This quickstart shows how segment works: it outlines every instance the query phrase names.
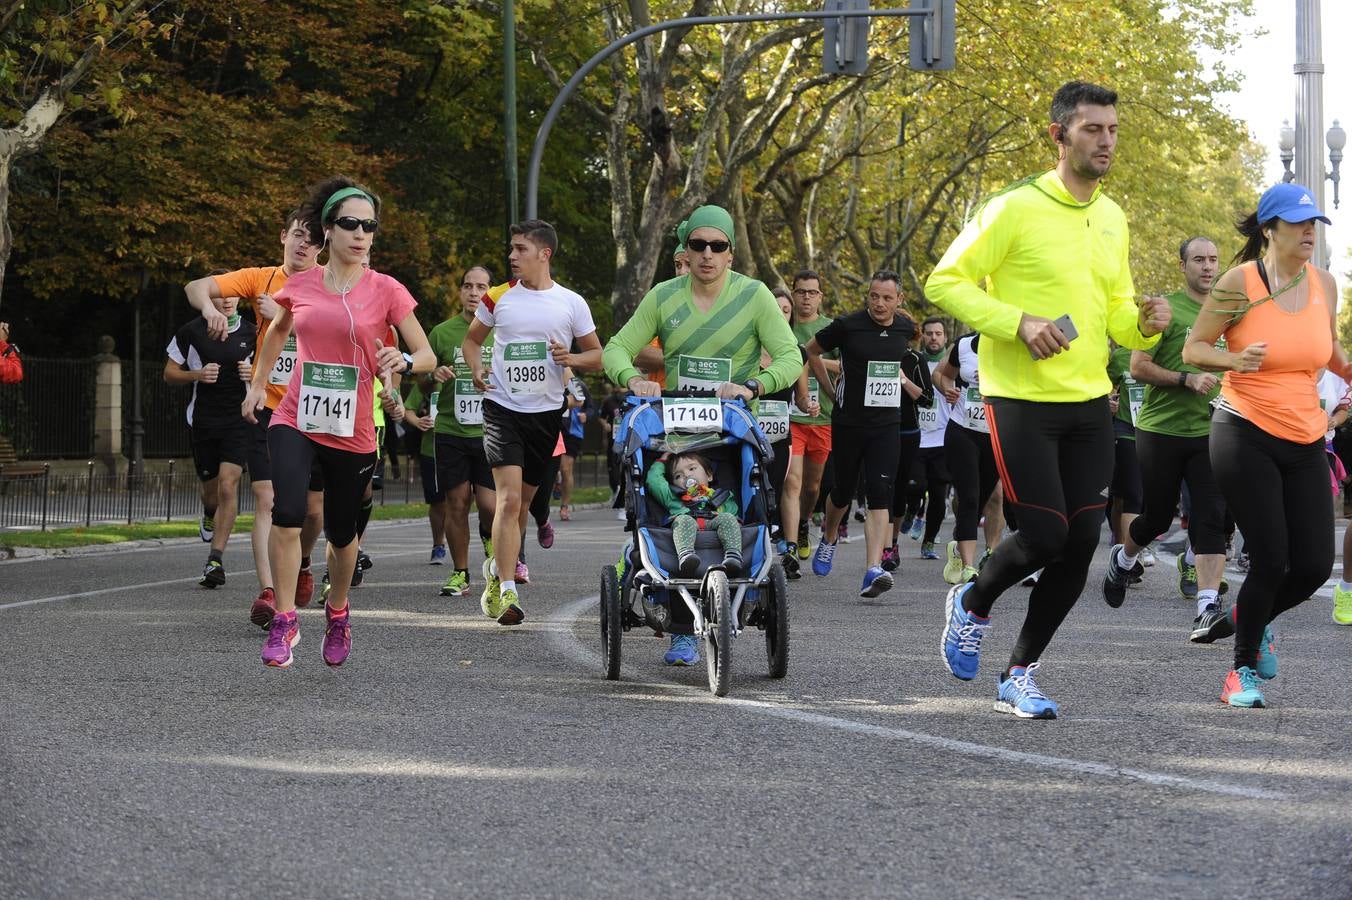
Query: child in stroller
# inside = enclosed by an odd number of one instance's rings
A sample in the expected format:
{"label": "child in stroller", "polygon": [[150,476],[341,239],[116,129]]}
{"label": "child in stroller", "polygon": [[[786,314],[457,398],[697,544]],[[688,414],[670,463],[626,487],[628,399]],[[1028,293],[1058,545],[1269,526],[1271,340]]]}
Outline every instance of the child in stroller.
{"label": "child in stroller", "polygon": [[732,578],[742,573],[742,536],[738,513],[738,505],[730,490],[715,491],[711,486],[713,468],[705,457],[689,451],[671,455],[653,464],[645,478],[650,495],[668,511],[674,547],[678,558],[678,573],[684,577],[692,577],[698,570],[700,561],[695,552],[696,533],[700,530],[715,530],[724,551],[723,567]]}

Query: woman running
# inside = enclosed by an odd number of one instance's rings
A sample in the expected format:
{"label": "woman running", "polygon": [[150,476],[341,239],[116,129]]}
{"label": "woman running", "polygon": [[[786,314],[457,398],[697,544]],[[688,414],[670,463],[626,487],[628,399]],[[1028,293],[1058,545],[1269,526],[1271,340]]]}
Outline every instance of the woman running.
{"label": "woman running", "polygon": [[[1329,576],[1334,559],[1332,510],[1324,440],[1329,418],[1320,407],[1316,383],[1321,368],[1348,377],[1349,362],[1336,340],[1336,286],[1332,275],[1310,263],[1315,243],[1315,220],[1328,222],[1304,186],[1285,182],[1264,191],[1256,210],[1237,225],[1246,242],[1236,258],[1241,264],[1222,275],[1203,306],[1183,354],[1185,362],[1203,369],[1225,372],[1210,435],[1210,457],[1215,478],[1251,551],[1249,572],[1237,596],[1234,665],[1222,687],[1221,702],[1244,708],[1265,707],[1263,684],[1278,675],[1271,621],[1309,598]],[[1214,346],[1223,336],[1226,350]]]}
{"label": "woman running", "polygon": [[[297,340],[297,359],[286,394],[274,413],[268,435],[275,494],[269,551],[275,573],[277,606],[262,653],[263,663],[276,667],[289,667],[299,637],[294,599],[300,560],[300,537],[312,464],[318,463],[324,482],[324,520],[331,591],[327,599],[323,660],[330,666],[342,665],[351,648],[348,595],[356,560],[359,509],[376,460],[373,381],[380,375],[430,372],[436,361],[413,310],[417,304],[402,283],[363,266],[379,225],[380,198],[350,179],[335,176],[316,186],[299,212],[313,243],[328,248],[328,263],[292,276],[274,298],[280,308],[259,355],[254,377],[241,411],[251,423],[264,403],[267,376],[294,326]],[[394,325],[413,354],[385,344],[388,326]]]}

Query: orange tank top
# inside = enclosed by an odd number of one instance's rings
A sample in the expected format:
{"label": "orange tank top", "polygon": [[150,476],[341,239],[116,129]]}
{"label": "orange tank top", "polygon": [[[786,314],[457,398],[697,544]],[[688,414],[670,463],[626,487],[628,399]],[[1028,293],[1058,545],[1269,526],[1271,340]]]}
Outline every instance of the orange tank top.
{"label": "orange tank top", "polygon": [[[1305,274],[1308,302],[1299,312],[1287,312],[1274,300],[1250,308],[1239,323],[1226,329],[1224,335],[1229,351],[1240,352],[1251,343],[1267,341],[1267,353],[1258,372],[1242,374],[1230,370],[1223,375],[1222,400],[1248,420],[1275,437],[1304,445],[1324,438],[1328,418],[1319,405],[1317,373],[1329,363],[1333,348],[1329,307],[1317,271],[1307,262]],[[1242,265],[1246,295],[1252,303],[1270,295],[1253,261]]]}

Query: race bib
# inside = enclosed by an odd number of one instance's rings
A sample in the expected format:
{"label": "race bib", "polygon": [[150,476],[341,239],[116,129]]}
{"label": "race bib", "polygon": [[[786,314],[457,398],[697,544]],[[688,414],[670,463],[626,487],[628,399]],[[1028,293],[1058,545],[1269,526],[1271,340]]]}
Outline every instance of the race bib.
{"label": "race bib", "polygon": [[283,348],[268,376],[268,383],[273,385],[284,386],[289,384],[295,367],[297,354],[297,346],[295,334],[291,334],[287,338]]}
{"label": "race bib", "polygon": [[503,351],[503,362],[508,393],[518,395],[543,395],[548,393],[548,377],[547,350],[545,341],[513,342],[505,345]]}
{"label": "race bib", "polygon": [[297,409],[297,428],[303,433],[323,433],[341,437],[352,437],[354,433],[357,403],[357,368],[351,365],[305,362],[302,366],[301,392]]}
{"label": "race bib", "polygon": [[[820,404],[818,379],[812,376],[808,376],[808,394],[810,404]],[[790,415],[802,417],[807,417],[809,413],[798,408],[797,403],[791,400],[790,411]]]}
{"label": "race bib", "polygon": [[964,424],[969,429],[989,434],[989,426],[987,421],[985,404],[979,388],[968,386],[964,391]]}
{"label": "race bib", "polygon": [[676,431],[688,433],[719,432],[723,429],[723,413],[722,402],[716,398],[691,398],[687,399],[664,399],[662,403],[664,427],[666,431]]}
{"label": "race bib", "polygon": [[429,415],[434,421],[438,414],[438,403],[440,390],[430,393],[428,400]]}
{"label": "race bib", "polygon": [[787,438],[789,434],[789,405],[786,401],[766,400],[760,400],[758,404],[757,425],[771,444]]}
{"label": "race bib", "polygon": [[864,391],[864,407],[900,408],[900,362],[878,361],[868,361]]}
{"label": "race bib", "polygon": [[1144,401],[1145,391],[1145,385],[1126,378],[1124,382],[1127,389],[1127,393],[1129,405],[1129,413],[1130,419],[1133,425],[1135,424]]}
{"label": "race bib", "polygon": [[917,407],[918,423],[922,431],[931,432],[938,430],[940,422],[939,403],[944,402],[936,390],[936,396],[931,406],[927,408],[923,407]]}
{"label": "race bib", "polygon": [[482,406],[482,393],[477,390],[472,379],[464,378],[457,378],[454,382],[454,407],[453,411],[456,421],[463,425],[482,425],[483,421]]}
{"label": "race bib", "polygon": [[711,358],[680,355],[678,359],[678,389],[683,391],[702,390],[717,390],[720,385],[731,381],[732,367],[730,358]]}

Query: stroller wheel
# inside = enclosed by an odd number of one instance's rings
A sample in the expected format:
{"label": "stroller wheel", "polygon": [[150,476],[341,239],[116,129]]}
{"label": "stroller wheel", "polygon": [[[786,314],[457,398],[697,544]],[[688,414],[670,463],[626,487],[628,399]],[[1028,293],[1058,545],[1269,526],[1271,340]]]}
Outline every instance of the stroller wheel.
{"label": "stroller wheel", "polygon": [[711,691],[717,696],[726,696],[730,685],[732,627],[731,594],[726,573],[721,570],[712,570],[706,580],[705,605],[706,609],[705,654],[709,686]]}
{"label": "stroller wheel", "polygon": [[605,676],[607,680],[617,680],[620,675],[622,622],[621,594],[614,566],[607,566],[602,568],[600,588],[600,617],[603,657],[605,668]]}

